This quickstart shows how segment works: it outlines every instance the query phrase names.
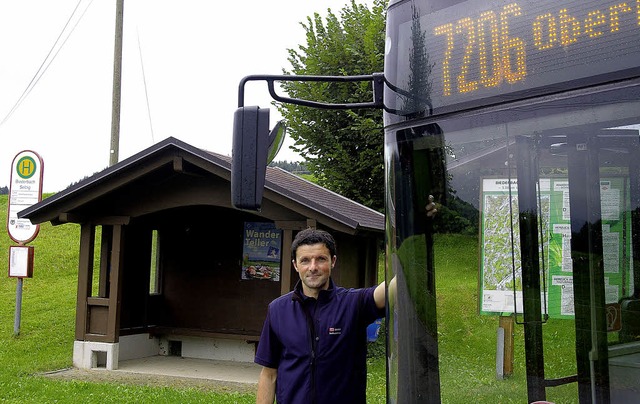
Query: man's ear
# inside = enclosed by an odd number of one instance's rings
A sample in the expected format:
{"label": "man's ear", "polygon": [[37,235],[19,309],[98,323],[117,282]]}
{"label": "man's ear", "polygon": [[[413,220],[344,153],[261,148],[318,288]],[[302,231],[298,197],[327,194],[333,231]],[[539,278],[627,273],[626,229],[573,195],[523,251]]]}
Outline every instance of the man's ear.
{"label": "man's ear", "polygon": [[299,272],[296,264],[296,260],[292,260],[292,264],[294,268],[297,271],[295,272]]}
{"label": "man's ear", "polygon": [[337,260],[337,256],[335,254],[332,258],[332,262],[331,266],[332,270],[335,266]]}

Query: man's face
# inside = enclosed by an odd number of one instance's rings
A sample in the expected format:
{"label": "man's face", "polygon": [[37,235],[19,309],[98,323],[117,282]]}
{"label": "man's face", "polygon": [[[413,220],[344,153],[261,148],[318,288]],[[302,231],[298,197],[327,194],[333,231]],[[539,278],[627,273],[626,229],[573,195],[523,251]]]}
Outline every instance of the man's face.
{"label": "man's face", "polygon": [[327,247],[322,243],[310,245],[302,245],[297,248],[296,253],[296,258],[293,262],[294,267],[299,274],[303,287],[304,294],[311,297],[317,297],[320,290],[327,289],[329,285],[329,279],[331,274],[331,270],[335,264],[336,260],[335,256],[332,257]]}

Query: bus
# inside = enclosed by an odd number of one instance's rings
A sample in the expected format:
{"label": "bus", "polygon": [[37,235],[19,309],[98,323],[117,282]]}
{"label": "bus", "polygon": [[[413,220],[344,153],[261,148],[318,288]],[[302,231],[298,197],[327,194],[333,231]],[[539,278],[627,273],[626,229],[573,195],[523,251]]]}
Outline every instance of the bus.
{"label": "bus", "polygon": [[[388,5],[384,72],[367,78],[373,82],[374,103],[357,107],[383,108],[386,203],[387,355],[387,403],[484,402],[519,402],[640,403],[640,269],[640,151],[640,0],[391,0]],[[277,130],[268,135],[268,111],[243,108],[235,117],[253,130],[253,136],[234,135],[232,192],[235,207],[256,208],[261,197],[269,141],[279,143]],[[468,322],[452,324],[442,302],[455,302],[462,308],[472,306]],[[471,294],[455,286],[460,267],[471,273],[478,285]],[[460,360],[450,340],[475,343],[476,358]],[[479,336],[478,324],[495,321],[496,334],[490,338]],[[272,97],[281,102],[299,102],[275,95],[272,81],[295,77],[253,77],[269,81]],[[434,219],[427,208],[434,201],[439,212]],[[337,78],[299,77],[313,82]],[[483,378],[469,369],[484,367]],[[516,371],[509,367],[515,354]],[[310,107],[331,108],[309,102]],[[452,232],[471,236],[452,237]]]}
{"label": "bus", "polygon": [[424,211],[431,194],[439,205],[478,212],[478,314],[509,315],[522,327],[526,377],[517,390],[526,390],[527,402],[544,401],[592,403],[640,403],[640,272],[635,264],[640,254],[640,0],[496,0],[492,1],[410,0],[389,2],[387,18],[384,107],[387,202],[387,279],[398,279],[397,302],[388,302],[388,402],[451,402],[457,388],[471,388],[475,383],[445,385],[443,374],[457,373],[465,379],[465,368],[450,352],[439,352],[448,332],[456,332],[438,312],[440,297],[456,292],[439,288],[439,236]]}

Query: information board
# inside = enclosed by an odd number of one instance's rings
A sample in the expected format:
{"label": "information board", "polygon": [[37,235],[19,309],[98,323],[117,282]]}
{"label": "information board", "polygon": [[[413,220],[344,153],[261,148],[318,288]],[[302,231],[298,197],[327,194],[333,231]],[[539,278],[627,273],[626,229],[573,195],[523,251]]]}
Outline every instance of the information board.
{"label": "information board", "polygon": [[[480,310],[481,314],[522,313],[522,287],[518,217],[517,180],[484,178],[482,184],[480,298]],[[541,232],[538,236],[540,248],[539,254],[541,273],[541,285],[546,287],[541,296],[545,311],[553,318],[570,318],[574,315],[573,294],[573,273],[571,257],[571,236],[568,179],[564,178],[546,178],[539,181],[539,196]],[[617,303],[620,298],[630,293],[632,280],[631,233],[629,206],[629,182],[624,176],[602,179],[600,184],[606,303]]]}

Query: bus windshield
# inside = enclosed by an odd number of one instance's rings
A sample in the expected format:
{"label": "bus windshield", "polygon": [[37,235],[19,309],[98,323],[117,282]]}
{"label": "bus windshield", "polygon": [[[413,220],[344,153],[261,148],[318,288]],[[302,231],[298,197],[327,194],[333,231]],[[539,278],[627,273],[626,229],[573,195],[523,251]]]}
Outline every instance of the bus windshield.
{"label": "bus windshield", "polygon": [[[389,7],[385,67],[385,159],[387,180],[387,260],[388,402],[559,402],[637,402],[640,392],[640,274],[635,263],[640,255],[640,45],[640,1],[397,1]],[[426,208],[433,197],[439,214],[431,218]]]}

